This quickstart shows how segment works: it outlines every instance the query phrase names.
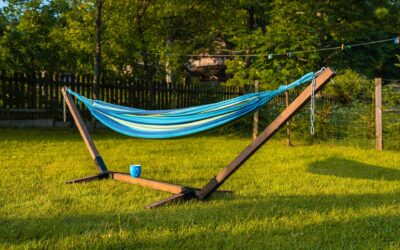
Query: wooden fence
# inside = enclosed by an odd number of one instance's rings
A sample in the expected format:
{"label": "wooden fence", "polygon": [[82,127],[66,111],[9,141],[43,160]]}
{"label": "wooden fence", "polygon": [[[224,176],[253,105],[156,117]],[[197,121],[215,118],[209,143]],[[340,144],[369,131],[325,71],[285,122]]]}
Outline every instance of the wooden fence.
{"label": "wooden fence", "polygon": [[[129,78],[103,78],[99,88],[99,99],[108,102],[143,109],[163,109],[180,108],[211,103],[229,99],[250,92],[254,92],[254,86],[237,87],[231,86],[226,86],[219,83],[168,83],[161,81],[154,81],[150,83],[140,80]],[[60,90],[62,86],[68,86],[73,90],[87,97],[91,97],[93,92],[93,77],[88,75],[84,76],[71,74],[38,74],[33,76],[29,76],[24,74],[15,74],[11,76],[1,72],[0,75],[0,119],[62,119],[63,102]],[[280,108],[285,106],[285,96],[282,95],[275,98],[267,105],[272,109]],[[90,118],[87,110],[81,104],[79,109],[83,110],[83,114],[86,118]],[[294,90],[289,93],[291,100],[299,93],[298,90]]]}
{"label": "wooden fence", "polygon": [[[139,80],[128,78],[104,78],[99,87],[99,99],[104,101],[127,106],[146,109],[161,109],[180,108],[210,103],[232,98],[242,94],[246,92],[246,88],[240,87],[225,86],[217,83],[168,83],[161,81],[155,81],[150,83]],[[32,76],[21,74],[15,74],[11,76],[1,73],[0,78],[0,119],[25,119],[46,118],[61,119],[63,106],[62,97],[60,90],[62,86],[68,86],[73,90],[87,97],[91,97],[93,92],[93,87],[92,76],[78,76],[71,74],[44,74]]]}

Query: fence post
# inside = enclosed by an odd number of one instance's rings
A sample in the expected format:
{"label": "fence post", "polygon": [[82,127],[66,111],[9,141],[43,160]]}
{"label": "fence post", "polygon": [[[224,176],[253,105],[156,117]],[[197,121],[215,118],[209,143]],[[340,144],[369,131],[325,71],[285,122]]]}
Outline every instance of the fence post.
{"label": "fence post", "polygon": [[[287,146],[292,146],[291,139],[290,123],[288,120],[286,124],[287,128]],[[286,109],[289,105],[289,95],[288,91],[285,91],[285,101]],[[288,85],[288,83],[286,80],[286,85]]]}
{"label": "fence post", "polygon": [[[258,135],[259,119],[259,112],[258,110],[254,113],[253,117],[254,121],[253,119],[253,140],[255,140],[256,139]],[[259,91],[259,82],[257,79],[255,82],[255,92],[258,93]]]}
{"label": "fence post", "polygon": [[375,78],[375,114],[376,134],[376,150],[382,150],[383,146],[382,131],[382,78]]}

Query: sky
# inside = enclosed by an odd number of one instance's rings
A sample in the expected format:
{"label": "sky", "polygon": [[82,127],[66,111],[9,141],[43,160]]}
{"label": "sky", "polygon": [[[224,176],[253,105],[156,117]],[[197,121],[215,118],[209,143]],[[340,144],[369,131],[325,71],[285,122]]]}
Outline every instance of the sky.
{"label": "sky", "polygon": [[[5,1],[1,0],[0,1],[0,8],[2,8],[6,6],[7,4]],[[45,3],[49,1],[44,1]]]}

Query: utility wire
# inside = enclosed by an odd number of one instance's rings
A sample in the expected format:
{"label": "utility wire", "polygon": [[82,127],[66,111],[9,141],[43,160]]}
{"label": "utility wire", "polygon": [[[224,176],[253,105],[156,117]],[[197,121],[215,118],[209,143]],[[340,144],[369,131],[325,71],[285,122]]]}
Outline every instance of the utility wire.
{"label": "utility wire", "polygon": [[381,80],[385,81],[398,82],[400,82],[400,79],[383,79]]}
{"label": "utility wire", "polygon": [[352,44],[345,44],[343,43],[339,46],[324,48],[308,50],[293,51],[289,51],[285,53],[279,53],[257,54],[206,54],[202,55],[196,54],[190,54],[168,53],[145,53],[151,55],[160,55],[164,54],[168,56],[173,56],[196,57],[251,57],[268,57],[268,59],[272,59],[275,56],[288,56],[290,57],[295,54],[299,54],[316,52],[323,51],[351,49],[351,48],[356,47],[365,46],[373,44],[386,43],[391,41],[395,44],[399,44],[399,37],[394,37],[396,38],[392,38],[367,42]]}

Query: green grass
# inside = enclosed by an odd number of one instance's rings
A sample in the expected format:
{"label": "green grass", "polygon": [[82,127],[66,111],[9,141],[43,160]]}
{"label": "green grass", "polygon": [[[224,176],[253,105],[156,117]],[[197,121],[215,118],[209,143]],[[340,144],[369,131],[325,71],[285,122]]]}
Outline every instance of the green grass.
{"label": "green grass", "polygon": [[[206,202],[191,201],[154,210],[145,210],[144,205],[168,197],[167,193],[147,189],[111,180],[99,181],[84,184],[64,185],[66,180],[94,174],[96,170],[76,130],[0,129],[0,166],[3,174],[0,183],[0,248],[133,248],[166,249],[170,248],[193,249],[296,249],[300,248],[347,249],[400,249],[400,155],[398,151],[384,151],[325,143],[310,146],[300,145],[290,148],[285,146],[283,141],[275,140],[268,143],[222,186],[235,192],[231,195],[214,195]],[[110,170],[128,172],[129,164],[142,163],[142,176],[193,186],[201,187],[249,143],[249,139],[234,135],[214,136],[206,135],[176,140],[146,140],[127,138],[108,131],[98,131],[93,137]]]}

